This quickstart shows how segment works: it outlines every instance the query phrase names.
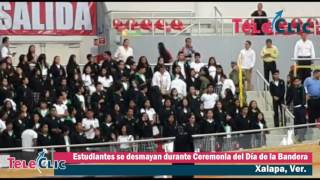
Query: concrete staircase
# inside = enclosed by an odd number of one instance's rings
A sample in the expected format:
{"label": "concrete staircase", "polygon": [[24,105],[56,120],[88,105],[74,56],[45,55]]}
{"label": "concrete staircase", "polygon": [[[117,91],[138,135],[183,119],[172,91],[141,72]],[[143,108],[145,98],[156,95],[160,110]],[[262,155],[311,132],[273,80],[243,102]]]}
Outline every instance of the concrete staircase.
{"label": "concrete staircase", "polygon": [[[265,117],[265,119],[267,123],[268,128],[273,128],[274,126],[274,121],[273,119],[274,113],[272,105],[272,99],[271,95],[269,91],[263,91],[259,93],[258,91],[246,91],[247,96],[247,100],[248,104],[251,100],[256,100],[258,105],[258,106],[263,113]],[[288,137],[288,129],[280,129],[278,130],[270,131],[270,134],[267,134],[267,146],[269,147],[275,146],[279,146],[283,140],[287,137]],[[320,139],[320,129],[318,128],[305,128],[307,129],[305,139],[306,137],[306,142],[310,141],[311,140],[316,140]],[[290,122],[287,122],[287,126],[289,126],[293,125],[293,120],[290,120]],[[263,95],[265,93],[266,97],[265,99]],[[294,138],[290,138],[293,140],[294,142]],[[289,119],[291,118],[286,118]],[[292,137],[294,136],[293,134]]]}

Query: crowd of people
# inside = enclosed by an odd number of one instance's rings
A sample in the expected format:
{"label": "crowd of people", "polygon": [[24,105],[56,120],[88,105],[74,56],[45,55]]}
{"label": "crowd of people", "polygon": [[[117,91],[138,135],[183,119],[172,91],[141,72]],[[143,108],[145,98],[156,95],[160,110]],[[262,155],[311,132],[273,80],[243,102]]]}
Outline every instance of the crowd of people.
{"label": "crowd of people", "polygon": [[[201,60],[201,54],[193,48],[191,38],[187,38],[186,43],[177,55],[177,60],[173,60],[171,53],[165,47],[163,43],[159,43],[159,56],[157,65],[152,68],[145,56],[140,57],[137,61],[133,56],[133,51],[127,38],[112,57],[111,51],[104,52],[104,59],[98,64],[94,56],[90,54],[87,55],[87,62],[81,71],[76,55],[71,55],[66,66],[61,65],[59,56],[55,56],[50,66],[45,54],[36,55],[34,46],[30,46],[28,53],[20,55],[18,65],[13,68],[11,51],[1,51],[0,78],[1,82],[0,91],[0,131],[1,135],[0,144],[1,148],[40,146],[118,141],[122,142],[131,140],[161,137],[171,137],[176,135],[178,126],[182,126],[191,134],[227,132],[254,129],[267,128],[262,113],[257,106],[257,102],[252,101],[249,106],[240,107],[240,103],[238,97],[239,87],[237,62],[231,62],[233,68],[229,75],[224,74],[223,67],[211,56],[207,64]],[[3,38],[4,48],[8,49],[9,39]],[[130,146],[122,145],[123,150]],[[165,64],[172,62],[172,67]]]}
{"label": "crowd of people", "polygon": [[[193,47],[191,38],[186,38],[185,44],[177,54],[176,60],[162,42],[158,43],[159,57],[156,64],[153,68],[144,55],[135,60],[133,50],[129,44],[129,40],[125,39],[114,55],[109,51],[104,51],[103,60],[98,63],[92,54],[87,55],[87,62],[81,71],[76,55],[71,55],[65,68],[60,62],[60,56],[55,56],[50,66],[47,61],[46,54],[36,54],[35,46],[31,45],[27,53],[19,56],[19,64],[14,68],[12,61],[12,55],[9,49],[9,38],[5,37],[2,41],[0,68],[0,148],[63,145],[114,141],[125,142],[140,139],[175,136],[179,126],[184,127],[189,134],[201,134],[261,129],[267,128],[263,113],[259,108],[255,100],[246,103],[241,108],[239,98],[239,65],[242,66],[244,76],[243,83],[247,90],[252,90],[251,78],[257,55],[251,47],[252,42],[246,41],[243,49],[239,54],[238,62],[231,62],[232,71],[227,75],[215,57],[210,57],[206,63],[197,49]],[[298,77],[292,77],[288,84],[288,93],[285,92],[285,81],[281,80],[275,63],[278,58],[278,50],[272,43],[272,39],[266,39],[266,46],[261,49],[261,58],[264,62],[265,76],[269,82],[269,72],[273,73],[270,90],[274,101],[275,119],[275,127],[279,126],[279,110],[285,98],[287,104],[294,102],[294,113],[299,124],[306,123],[303,113],[305,102],[305,89],[309,95],[313,121],[318,117],[313,108],[318,104],[319,90],[313,86],[318,85],[320,75],[319,71],[314,71],[314,77],[307,78],[305,82],[305,88],[301,88],[301,84]],[[250,140],[238,138],[236,147],[241,148],[259,147],[265,144],[260,135]],[[310,46],[305,45],[306,39],[305,34],[296,46],[295,55],[306,57]],[[120,151],[127,151],[132,147],[127,144],[121,144]],[[224,140],[216,141],[217,150],[221,150]],[[70,151],[70,148],[62,148],[61,151]],[[34,152],[34,150],[26,149],[24,151]]]}

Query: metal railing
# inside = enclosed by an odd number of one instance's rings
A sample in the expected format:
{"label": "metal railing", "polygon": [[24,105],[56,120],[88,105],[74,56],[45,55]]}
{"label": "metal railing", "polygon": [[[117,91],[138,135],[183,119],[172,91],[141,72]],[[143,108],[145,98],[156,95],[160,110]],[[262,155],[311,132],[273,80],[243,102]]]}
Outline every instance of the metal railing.
{"label": "metal railing", "polygon": [[[138,21],[145,19],[151,20],[154,24],[157,20],[161,19],[166,22],[170,22],[175,19],[179,19],[184,23],[185,27],[189,27],[190,33],[193,35],[223,35],[221,36],[230,35],[232,36],[237,35],[251,35],[251,33],[246,34],[242,32],[240,33],[236,33],[234,23],[231,21],[234,19],[242,19],[240,25],[244,23],[247,20],[252,21],[255,19],[268,19],[271,23],[274,17],[247,17],[249,16],[241,17],[201,17],[196,17],[174,16],[169,17],[161,16],[156,17],[148,16],[138,16],[133,18]],[[300,18],[303,22],[307,22],[308,19],[312,19],[315,22],[320,20],[320,16],[304,16],[300,17],[283,17],[287,22],[291,22],[294,19]],[[176,35],[178,32],[165,32],[166,28],[163,30],[158,30],[153,26],[151,34],[154,36],[157,34],[156,31],[161,35],[165,34],[166,35]],[[320,25],[314,23],[312,30],[314,35],[319,35],[320,31],[317,30]],[[116,19],[123,20],[127,20],[132,18],[132,16],[128,17],[120,17]],[[274,32],[273,35],[277,35],[279,33]],[[147,32],[142,35],[149,35]],[[112,22],[115,17],[111,17]],[[287,28],[286,24],[282,27]],[[220,13],[216,12],[216,16]],[[217,23],[219,20],[221,23]],[[185,28],[183,32],[186,32]],[[193,34],[193,32],[198,32],[196,33]],[[212,29],[212,25],[214,26]],[[193,25],[190,27],[188,26]]]}
{"label": "metal railing", "polygon": [[293,75],[296,76],[297,74],[297,70],[300,69],[312,69],[312,70],[316,69],[320,69],[320,65],[314,65],[316,64],[308,65],[298,65],[297,62],[305,60],[308,60],[313,62],[314,61],[320,61],[320,58],[291,58],[292,61],[294,61],[294,70]]}
{"label": "metal railing", "polygon": [[[154,138],[137,140],[124,142],[113,142],[91,143],[81,144],[59,145],[46,146],[24,147],[4,148],[0,148],[1,155],[4,152],[20,151],[26,149],[46,149],[53,150],[59,148],[64,148],[71,147],[69,148],[83,147],[87,148],[105,146],[103,147],[110,146],[118,146],[122,144],[134,144],[156,142],[164,142],[166,143],[175,141],[175,137],[166,137],[164,138]],[[240,131],[224,132],[218,133],[198,134],[192,135],[193,139],[205,138],[212,137],[220,137],[232,135],[239,135],[260,133],[264,132],[279,131],[283,132],[284,137],[288,132],[282,130],[290,130],[302,128],[314,128],[318,129],[316,126],[320,125],[319,121],[318,123],[311,123],[307,124],[293,125],[282,127],[277,127],[261,129],[245,130]],[[316,136],[315,140],[318,140],[320,137]]]}
{"label": "metal railing", "polygon": [[[257,74],[256,78],[257,82],[256,92],[257,92],[259,97],[263,97],[265,110],[267,111],[269,110],[269,106],[272,106],[272,102],[269,102],[268,97],[270,85],[268,81],[267,81],[259,70],[256,70],[256,76]],[[261,82],[262,80],[262,84],[263,86],[261,86]],[[263,89],[261,88],[263,87]]]}
{"label": "metal railing", "polygon": [[[269,107],[272,107],[273,109],[273,102],[270,102],[269,98],[268,98],[268,94],[270,94],[270,83],[267,81],[259,70],[256,70],[257,78],[256,77],[257,83],[256,92],[257,92],[259,97],[263,97],[264,105],[266,111],[270,110],[269,109]],[[294,116],[287,106],[283,104],[282,103],[280,111],[281,115],[281,122],[283,122],[285,127],[287,122],[294,122]],[[262,87],[260,81],[262,81],[263,85]],[[270,96],[272,100],[272,96]],[[262,88],[263,87],[263,90]]]}

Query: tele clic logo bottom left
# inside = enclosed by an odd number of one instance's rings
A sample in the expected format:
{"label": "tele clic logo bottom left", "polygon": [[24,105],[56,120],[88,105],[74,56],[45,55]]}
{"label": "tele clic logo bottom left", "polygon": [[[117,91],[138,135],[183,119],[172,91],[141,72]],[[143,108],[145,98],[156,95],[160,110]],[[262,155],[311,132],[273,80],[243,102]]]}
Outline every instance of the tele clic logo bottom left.
{"label": "tele clic logo bottom left", "polygon": [[48,169],[51,168],[55,169],[59,169],[63,170],[66,169],[65,161],[61,160],[57,161],[57,160],[52,161],[47,159],[47,157],[45,156],[47,152],[46,151],[43,151],[39,152],[37,157],[36,160],[31,160],[28,162],[25,161],[27,160],[16,160],[16,158],[14,157],[10,157],[6,159],[9,161],[9,168],[19,169],[23,168],[34,169],[39,169],[37,170],[44,168]]}

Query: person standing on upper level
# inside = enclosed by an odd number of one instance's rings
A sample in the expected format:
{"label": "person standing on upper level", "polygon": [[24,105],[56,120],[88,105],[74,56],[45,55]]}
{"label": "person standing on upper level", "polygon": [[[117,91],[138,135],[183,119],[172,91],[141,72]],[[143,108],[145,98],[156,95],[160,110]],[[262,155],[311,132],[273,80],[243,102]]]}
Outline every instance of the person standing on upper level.
{"label": "person standing on upper level", "polygon": [[240,63],[242,70],[243,68],[245,78],[247,83],[246,84],[246,90],[251,90],[251,81],[252,71],[254,67],[256,59],[256,54],[254,50],[251,47],[252,44],[251,41],[247,40],[244,45],[245,48],[241,50],[238,58],[238,62]]}
{"label": "person standing on upper level", "polygon": [[192,59],[193,53],[194,55],[196,51],[193,48],[192,43],[192,39],[188,37],[188,38],[185,39],[185,47],[184,45],[180,51],[183,52],[185,57],[187,61],[190,61]]}
{"label": "person standing on upper level", "polygon": [[269,77],[271,71],[271,75],[277,69],[276,66],[276,60],[277,60],[279,55],[279,51],[278,51],[277,47],[272,44],[272,40],[271,39],[267,39],[266,42],[266,46],[264,47],[263,48],[261,52],[261,57],[263,61],[264,71],[264,75],[265,79],[269,82]]}
{"label": "person standing on upper level", "polygon": [[[267,13],[263,10],[263,5],[262,3],[258,3],[257,8],[258,9],[254,11],[251,15],[253,17],[267,17]],[[268,22],[268,19],[266,18],[262,18],[260,19],[254,19],[254,23],[256,24],[257,30],[261,31],[260,32],[255,34],[256,35],[264,35],[264,32],[262,32],[262,26],[263,24]]]}
{"label": "person standing on upper level", "polygon": [[11,57],[15,56],[16,53],[11,53],[9,49],[9,37],[4,37],[2,40],[1,52],[0,56],[0,60],[2,60],[8,56]]}
{"label": "person standing on upper level", "polygon": [[133,50],[129,45],[129,39],[124,39],[123,44],[123,45],[118,47],[114,55],[115,60],[117,61],[121,60],[126,61],[129,56],[133,56]]}
{"label": "person standing on upper level", "polygon": [[[294,52],[294,58],[296,59],[315,58],[315,53],[314,46],[311,40],[308,39],[307,34],[303,33],[301,35],[301,39],[296,42]],[[297,73],[297,74],[302,81],[302,84],[306,78],[310,76],[311,76],[311,68],[298,68]],[[308,66],[312,64],[312,60],[298,60],[297,65],[308,65]]]}

